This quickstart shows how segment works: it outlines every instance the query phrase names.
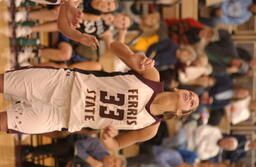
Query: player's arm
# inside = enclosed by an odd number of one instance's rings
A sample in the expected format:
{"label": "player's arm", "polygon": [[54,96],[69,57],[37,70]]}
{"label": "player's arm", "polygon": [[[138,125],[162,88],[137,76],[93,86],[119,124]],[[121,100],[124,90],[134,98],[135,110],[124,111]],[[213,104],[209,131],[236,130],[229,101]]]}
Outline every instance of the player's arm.
{"label": "player's arm", "polygon": [[155,67],[154,66],[154,60],[151,59],[142,54],[136,54],[126,45],[120,42],[116,41],[115,41],[111,43],[111,51],[118,57],[128,66],[135,71],[144,77],[144,78],[155,81],[159,81],[160,80],[159,73]]}
{"label": "player's arm", "polygon": [[58,27],[59,31],[65,35],[67,37],[84,45],[96,48],[98,45],[98,40],[93,36],[87,34],[83,34],[81,33],[73,27],[72,23],[68,20],[67,11],[69,12],[70,10],[70,6],[69,2],[65,2],[61,5],[59,15],[57,23],[58,23]]}
{"label": "player's arm", "polygon": [[159,122],[152,125],[142,129],[130,131],[125,133],[119,134],[118,136],[114,137],[109,134],[108,131],[104,130],[102,136],[102,141],[105,146],[106,147],[111,150],[116,150],[124,148],[129,146],[138,142],[143,142],[148,140],[155,136],[158,130],[160,123],[161,122]]}

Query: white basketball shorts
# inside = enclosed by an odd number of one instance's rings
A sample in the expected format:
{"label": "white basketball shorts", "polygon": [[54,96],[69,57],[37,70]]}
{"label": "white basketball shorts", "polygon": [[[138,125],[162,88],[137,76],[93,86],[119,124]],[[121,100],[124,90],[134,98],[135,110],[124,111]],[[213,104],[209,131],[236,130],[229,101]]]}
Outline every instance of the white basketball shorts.
{"label": "white basketball shorts", "polygon": [[67,128],[69,116],[70,102],[70,96],[73,80],[73,75],[70,70],[58,69],[36,68],[28,68],[7,72],[4,75],[4,98],[8,101],[14,102],[7,111],[7,115],[8,129],[16,131],[23,133],[33,134],[37,134],[61,130],[63,128]]}

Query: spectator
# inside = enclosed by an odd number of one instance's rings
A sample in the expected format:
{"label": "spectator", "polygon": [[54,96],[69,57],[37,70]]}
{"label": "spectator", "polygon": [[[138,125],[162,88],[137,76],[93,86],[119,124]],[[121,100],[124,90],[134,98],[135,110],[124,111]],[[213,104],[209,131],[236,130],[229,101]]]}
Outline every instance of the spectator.
{"label": "spectator", "polygon": [[200,22],[209,26],[216,26],[221,23],[223,24],[230,25],[237,25],[242,24],[249,20],[251,17],[256,11],[256,4],[252,1],[254,0],[226,0],[221,3],[213,6],[212,7],[212,16],[209,18],[202,18],[201,17]]}
{"label": "spectator", "polygon": [[194,127],[190,125],[192,124],[186,124],[179,132],[176,136],[172,136],[168,138],[167,138],[163,141],[163,145],[167,147],[184,148],[186,148],[191,151],[195,151],[200,159],[202,160],[206,160],[217,155],[220,151],[222,149],[231,151],[236,149],[237,147],[237,141],[235,138],[231,137],[223,137],[219,128],[213,126],[207,125],[202,125],[198,127]]}
{"label": "spectator", "polygon": [[[153,147],[148,147],[148,148],[138,155],[134,157],[127,159],[128,165],[128,167],[130,166],[137,165],[144,165],[155,164],[156,166],[163,167],[174,167],[188,162],[184,161],[189,159],[189,162],[194,162],[197,156],[192,152],[184,150],[175,150],[167,148],[165,148],[161,146],[151,146]],[[185,157],[187,158],[183,158],[183,156]]]}
{"label": "spectator", "polygon": [[108,151],[102,144],[99,139],[84,135],[75,135],[73,134],[64,139],[62,139],[55,143],[39,146],[34,147],[32,146],[22,146],[21,150],[25,155],[30,154],[34,157],[42,155],[48,155],[55,156],[62,160],[63,161],[67,162],[72,159],[74,165],[78,163],[83,165],[83,167],[92,167],[101,166],[103,165],[107,167],[121,167],[125,165],[125,163],[124,159],[117,156],[110,155]]}
{"label": "spectator", "polygon": [[161,71],[164,70],[171,68],[174,68],[178,61],[186,65],[190,65],[196,58],[197,56],[195,51],[192,47],[187,45],[185,46],[178,47],[178,45],[172,42],[168,39],[165,39],[163,40],[151,45],[148,49],[145,55],[154,59],[156,64],[156,68]]}

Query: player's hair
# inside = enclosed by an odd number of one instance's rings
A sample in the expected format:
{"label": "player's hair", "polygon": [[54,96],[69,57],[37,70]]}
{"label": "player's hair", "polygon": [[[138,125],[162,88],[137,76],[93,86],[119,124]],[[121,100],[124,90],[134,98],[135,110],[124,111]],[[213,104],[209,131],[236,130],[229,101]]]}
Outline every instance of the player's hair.
{"label": "player's hair", "polygon": [[173,111],[165,111],[162,116],[161,119],[166,120],[172,119],[172,118],[176,117],[177,118],[181,118],[185,116],[187,116],[194,112],[196,110],[194,109],[190,110],[182,110],[182,115],[181,116],[177,116]]}

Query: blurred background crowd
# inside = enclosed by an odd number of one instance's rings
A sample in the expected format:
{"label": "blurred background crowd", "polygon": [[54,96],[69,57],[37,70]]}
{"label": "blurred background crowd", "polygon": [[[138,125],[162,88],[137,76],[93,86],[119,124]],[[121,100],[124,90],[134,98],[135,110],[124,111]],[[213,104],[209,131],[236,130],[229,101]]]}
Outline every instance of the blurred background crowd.
{"label": "blurred background crowd", "polygon": [[[43,5],[27,0],[2,0],[1,4],[7,6],[8,10],[2,13],[2,19],[9,23],[9,27],[0,27],[0,34],[10,37],[10,58],[11,70],[27,65],[48,66],[60,68],[78,68],[87,70],[126,71],[130,69],[108,51],[111,41],[118,40],[125,43],[136,53],[142,53],[154,59],[164,85],[165,90],[180,88],[191,90],[197,93],[200,98],[200,105],[192,114],[181,118],[166,115],[156,136],[152,139],[144,143],[139,143],[133,146],[122,150],[118,153],[107,150],[100,142],[100,131],[85,129],[74,134],[67,134],[66,132],[50,133],[43,136],[37,136],[17,135],[17,161],[19,165],[24,167],[35,166],[63,166],[120,167],[124,166],[133,167],[202,167],[255,166],[255,152],[256,148],[255,131],[255,112],[256,108],[255,93],[255,77],[256,61],[254,57],[256,49],[256,21],[255,17],[256,7],[254,0],[81,0],[79,7],[83,12],[83,20],[75,30],[87,34],[94,35],[101,44],[96,48],[89,47],[70,39],[58,31],[58,17],[60,10],[60,6]],[[64,26],[64,31],[69,31],[69,28]]]}

